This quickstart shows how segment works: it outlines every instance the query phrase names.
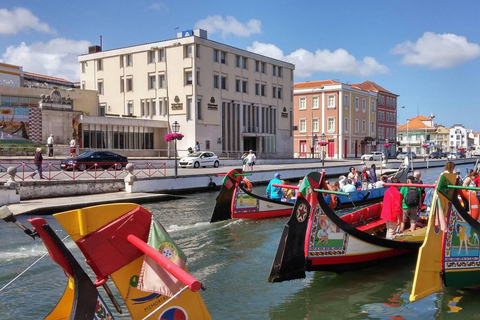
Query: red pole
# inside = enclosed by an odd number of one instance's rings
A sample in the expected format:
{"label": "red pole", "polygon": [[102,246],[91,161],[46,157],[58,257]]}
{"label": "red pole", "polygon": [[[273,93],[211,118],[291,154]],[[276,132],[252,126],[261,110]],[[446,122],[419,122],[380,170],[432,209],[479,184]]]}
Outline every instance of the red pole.
{"label": "red pole", "polygon": [[384,183],[383,186],[387,186],[402,187],[412,187],[429,188],[434,188],[437,186],[434,184],[419,184],[409,183],[411,184],[405,183]]}
{"label": "red pole", "polygon": [[189,287],[190,290],[195,292],[200,290],[202,286],[199,281],[184,270],[175,264],[165,257],[163,255],[136,236],[134,235],[128,235],[127,240],[144,253],[152,259],[185,285]]}

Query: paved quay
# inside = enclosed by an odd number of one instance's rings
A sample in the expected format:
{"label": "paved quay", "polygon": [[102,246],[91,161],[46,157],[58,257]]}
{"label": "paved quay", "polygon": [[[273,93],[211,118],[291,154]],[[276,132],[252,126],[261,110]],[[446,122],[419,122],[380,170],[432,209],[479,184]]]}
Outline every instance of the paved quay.
{"label": "paved quay", "polygon": [[[107,192],[99,194],[79,195],[71,194],[65,197],[45,198],[26,200],[22,200],[17,204],[13,204],[9,205],[10,210],[16,215],[30,215],[51,214],[64,211],[77,209],[82,207],[119,202],[126,202],[141,203],[152,202],[175,199],[182,196],[187,190],[174,189],[166,193],[150,192],[128,193],[124,191],[111,192]],[[251,179],[255,182],[254,177],[262,177],[257,184],[265,183],[273,176],[272,172],[285,172],[302,170],[305,172],[325,170],[326,173],[332,172],[332,177],[338,176],[338,172],[347,172],[350,165],[359,168],[364,164],[358,159],[338,160],[331,160],[325,161],[324,166],[318,160],[312,159],[303,159],[311,161],[302,161],[302,159],[294,159],[279,161],[278,158],[275,162],[270,164],[266,160],[255,166]],[[182,169],[178,167],[178,179],[187,179],[194,176],[210,177],[215,176],[220,180],[222,175],[234,168],[238,168],[238,165],[223,165],[217,168]],[[428,167],[442,166],[446,163],[446,159],[428,161],[418,160],[414,161],[414,169],[420,169]],[[371,163],[376,163],[378,173],[387,170],[390,172],[396,169],[400,165],[400,161],[394,160],[389,160],[387,168],[380,168],[380,162],[367,162],[366,165],[370,167]],[[175,181],[174,176],[174,168],[167,167],[165,176],[157,179],[169,179],[169,181]],[[458,164],[470,163],[475,164],[476,158],[456,160]],[[55,181],[42,181],[42,184],[55,183]],[[38,185],[39,189],[43,186]]]}

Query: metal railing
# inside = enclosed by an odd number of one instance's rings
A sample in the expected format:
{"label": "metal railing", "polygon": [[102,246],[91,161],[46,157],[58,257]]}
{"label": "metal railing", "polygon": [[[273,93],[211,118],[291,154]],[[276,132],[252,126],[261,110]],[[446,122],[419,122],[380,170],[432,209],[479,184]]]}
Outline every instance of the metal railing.
{"label": "metal railing", "polygon": [[[84,170],[80,170],[75,166],[70,170],[64,170],[58,165],[50,163],[42,166],[42,175],[45,180],[66,180],[89,179],[118,179],[123,178],[128,174],[124,168],[117,170],[119,164],[115,163],[107,167],[97,163],[87,166]],[[35,177],[39,175],[36,165],[32,162],[26,162],[16,163],[9,161],[2,161],[0,164],[0,180],[6,180],[9,176],[7,172],[8,167],[14,167],[18,170],[15,178],[24,181],[30,179],[35,172]],[[166,163],[135,162],[131,164],[135,165],[133,174],[138,177],[143,177],[166,176]]]}

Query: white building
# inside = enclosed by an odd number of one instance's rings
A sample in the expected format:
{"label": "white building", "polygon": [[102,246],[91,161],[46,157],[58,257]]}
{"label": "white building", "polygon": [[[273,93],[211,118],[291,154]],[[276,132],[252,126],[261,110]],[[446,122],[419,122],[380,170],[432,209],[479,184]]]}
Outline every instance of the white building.
{"label": "white building", "polygon": [[[173,147],[164,141],[165,134],[172,132],[172,125],[176,120],[180,125],[180,131],[185,137],[178,143],[179,155],[184,154],[199,141],[202,150],[211,150],[220,155],[237,157],[246,150],[253,149],[260,157],[293,157],[292,117],[293,111],[293,79],[294,65],[209,40],[205,30],[189,30],[177,34],[179,38],[104,51],[98,46],[90,47],[89,53],[79,57],[81,68],[81,89],[98,90],[98,116],[82,117],[84,147],[104,147],[114,149],[148,149],[159,150],[158,155],[166,155]],[[129,121],[128,125],[123,124],[125,119]]]}
{"label": "white building", "polygon": [[450,128],[449,133],[449,146],[451,150],[455,152],[459,149],[465,149],[469,146],[468,141],[468,137],[469,133],[473,130],[469,129],[466,129],[463,125],[457,124],[455,124]]}

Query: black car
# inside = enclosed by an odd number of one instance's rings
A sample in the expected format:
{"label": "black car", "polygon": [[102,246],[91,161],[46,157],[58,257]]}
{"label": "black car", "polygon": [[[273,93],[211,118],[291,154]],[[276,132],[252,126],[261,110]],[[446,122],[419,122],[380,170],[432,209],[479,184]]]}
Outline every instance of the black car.
{"label": "black car", "polygon": [[440,159],[442,158],[442,154],[439,152],[433,152],[429,154],[429,158],[434,159]]}
{"label": "black car", "polygon": [[105,169],[113,169],[120,170],[129,163],[127,157],[108,151],[88,151],[74,158],[69,158],[61,161],[60,167],[64,170],[73,170],[74,166],[76,170],[84,170],[95,169],[95,167],[99,167]]}

